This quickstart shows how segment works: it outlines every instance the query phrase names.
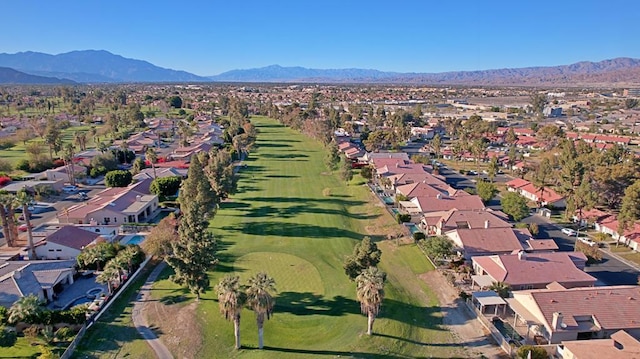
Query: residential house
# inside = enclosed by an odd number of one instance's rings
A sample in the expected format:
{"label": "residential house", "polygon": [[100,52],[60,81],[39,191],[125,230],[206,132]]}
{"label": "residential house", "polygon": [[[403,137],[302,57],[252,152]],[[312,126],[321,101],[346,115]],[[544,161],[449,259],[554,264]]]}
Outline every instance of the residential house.
{"label": "residential house", "polygon": [[80,253],[83,248],[90,244],[95,242],[98,238],[102,238],[100,234],[81,229],[72,225],[64,225],[59,228],[45,237],[35,247],[37,259],[75,259]]}
{"label": "residential house", "polygon": [[[47,180],[50,181],[56,181],[69,182],[68,166],[63,166],[47,170],[45,171]],[[73,166],[74,177],[79,179],[86,178],[88,171],[87,167],[75,164]]]}
{"label": "residential house", "polygon": [[11,193],[16,193],[23,189],[33,190],[37,186],[43,186],[53,191],[61,191],[64,184],[64,180],[52,180],[54,181],[46,180],[28,180],[26,181],[14,181],[2,188],[4,190]]}
{"label": "residential house", "polygon": [[497,255],[472,257],[473,267],[477,278],[488,279],[485,283],[502,282],[509,284],[513,290],[539,289],[546,288],[548,284],[556,282],[567,288],[595,286],[596,279],[583,271],[587,260],[586,256],[580,252],[555,252],[527,253],[523,251],[515,253]]}
{"label": "residential house", "polygon": [[409,163],[410,159],[407,153],[403,152],[367,152],[358,160],[361,162],[367,162],[373,165],[375,159],[380,159],[384,158],[393,159],[399,159],[404,161],[404,163]]}
{"label": "residential house", "polygon": [[73,276],[75,273],[76,260],[34,261],[4,261],[0,260],[0,305],[8,308],[16,301],[22,297],[30,295],[34,295],[42,300],[49,301],[55,299],[55,294],[60,292],[65,285],[71,285],[74,281]]}
{"label": "residential house", "polygon": [[142,222],[151,218],[159,206],[158,197],[139,191],[141,185],[150,181],[143,181],[123,188],[116,187],[105,189],[89,200],[77,205],[72,206],[65,210],[60,211],[57,216],[59,223],[65,223],[86,224],[90,223],[113,224],[120,224],[136,222]]}
{"label": "residential house", "polygon": [[202,152],[209,152],[212,147],[213,147],[211,143],[202,142],[186,147],[179,147],[174,150],[169,156],[172,160],[185,161],[190,161],[191,157],[195,154]]}
{"label": "residential house", "polygon": [[636,251],[640,250],[640,223],[636,222],[626,228],[621,236],[619,233],[619,222],[616,215],[610,214],[612,215],[606,216],[595,223],[595,229],[602,233],[608,234],[615,240],[620,243],[623,243],[627,245],[632,249]]}
{"label": "residential house", "polygon": [[636,339],[640,337],[640,287],[634,285],[629,286],[585,287],[567,289],[557,283],[553,283],[546,289],[538,289],[512,292],[513,298],[506,299],[511,309],[515,314],[517,322],[526,323],[533,332],[544,337],[549,343],[556,344],[566,341],[607,338],[616,332],[624,330]]}
{"label": "residential house", "polygon": [[562,208],[566,207],[566,203],[565,198],[547,186],[542,190],[526,180],[517,178],[506,183],[508,191],[510,191],[518,193],[524,197],[542,206],[553,206],[558,208]]}
{"label": "residential house", "polygon": [[640,341],[622,330],[611,334],[610,339],[603,339],[563,341],[557,348],[556,356],[561,359],[601,359],[605,358],[610,359],[640,359]]}

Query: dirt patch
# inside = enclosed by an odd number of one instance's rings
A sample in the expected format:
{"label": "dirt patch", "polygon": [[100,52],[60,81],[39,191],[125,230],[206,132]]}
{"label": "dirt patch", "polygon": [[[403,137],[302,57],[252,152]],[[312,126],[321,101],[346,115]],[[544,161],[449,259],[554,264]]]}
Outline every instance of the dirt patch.
{"label": "dirt patch", "polygon": [[468,352],[469,357],[482,357],[496,359],[509,358],[493,341],[486,330],[472,315],[458,295],[458,291],[448,283],[445,277],[439,271],[435,270],[420,275],[419,278],[426,282],[429,287],[433,289],[438,298],[443,316],[443,323],[453,334],[457,340]]}
{"label": "dirt patch", "polygon": [[163,342],[173,354],[180,358],[196,358],[202,346],[202,337],[193,333],[201,333],[201,329],[196,316],[197,303],[195,302],[186,305],[180,304],[174,304],[166,305],[158,301],[153,301],[146,304],[143,315],[145,315],[149,324],[149,327],[153,329]]}

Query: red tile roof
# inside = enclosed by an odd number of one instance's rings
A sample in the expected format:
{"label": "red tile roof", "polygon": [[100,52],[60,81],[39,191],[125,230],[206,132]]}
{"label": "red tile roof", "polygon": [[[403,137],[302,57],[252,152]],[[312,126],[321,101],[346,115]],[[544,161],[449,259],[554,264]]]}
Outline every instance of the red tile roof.
{"label": "red tile roof", "polygon": [[602,329],[608,330],[625,329],[640,329],[640,287],[635,286],[619,286],[597,287],[550,290],[531,290],[530,295],[542,313],[546,322],[551,326],[553,313],[558,312],[563,314],[563,321],[567,326],[566,330],[577,330],[577,318],[584,317],[589,318],[593,317]]}
{"label": "red tile roof", "polygon": [[584,286],[595,285],[596,279],[576,267],[571,252],[544,252],[542,253],[506,254],[492,256],[474,257],[471,259],[486,272],[497,281],[502,281],[507,283],[516,288],[526,285],[543,286],[556,281],[566,287],[579,285]]}
{"label": "red tile roof", "polygon": [[93,233],[76,227],[71,225],[67,225],[60,228],[45,238],[46,242],[54,243],[74,249],[81,250],[100,236],[99,234]]}

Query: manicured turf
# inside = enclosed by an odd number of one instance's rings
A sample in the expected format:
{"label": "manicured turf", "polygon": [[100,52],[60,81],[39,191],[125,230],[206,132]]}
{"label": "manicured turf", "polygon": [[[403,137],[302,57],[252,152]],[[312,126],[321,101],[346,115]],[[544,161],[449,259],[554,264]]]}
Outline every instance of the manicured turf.
{"label": "manicured turf", "polygon": [[[432,269],[415,245],[399,247],[386,241],[379,244],[383,250],[382,268],[388,272],[387,295],[380,314],[374,325],[375,336],[366,336],[366,317],[360,314],[359,304],[355,299],[355,283],[349,281],[342,268],[342,262],[365,233],[364,228],[384,216],[392,218],[378,207],[369,205],[370,194],[364,186],[346,185],[334,175],[326,173],[323,163],[324,149],[317,143],[269,119],[257,117],[252,120],[260,132],[257,145],[240,174],[239,193],[223,204],[211,224],[211,229],[220,240],[220,264],[210,275],[212,286],[224,275],[235,270],[243,279],[261,270],[275,278],[278,290],[275,316],[265,324],[265,350],[257,350],[257,329],[254,315],[248,310],[243,311],[241,327],[243,350],[233,351],[233,325],[219,314],[217,299],[213,291],[206,293],[197,308],[203,339],[197,357],[206,358],[240,357],[255,358],[354,357],[388,358],[449,357],[460,354],[451,343],[451,334],[441,329],[436,299],[432,292],[416,275]],[[155,286],[154,296],[161,301],[171,293],[180,292],[177,286],[164,279]]]}

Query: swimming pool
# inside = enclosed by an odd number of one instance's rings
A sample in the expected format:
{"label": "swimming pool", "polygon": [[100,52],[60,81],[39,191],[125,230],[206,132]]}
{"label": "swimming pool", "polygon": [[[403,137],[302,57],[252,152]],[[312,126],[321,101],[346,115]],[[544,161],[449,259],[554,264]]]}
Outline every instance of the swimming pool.
{"label": "swimming pool", "polygon": [[392,208],[391,211],[394,215],[396,215],[400,213],[402,213],[396,208]]}
{"label": "swimming pool", "polygon": [[75,300],[66,307],[65,310],[67,310],[76,306],[83,304],[89,303],[93,301],[93,299],[90,299],[85,296],[83,297],[81,297]]}
{"label": "swimming pool", "polygon": [[145,237],[144,235],[131,235],[124,238],[120,241],[120,244],[127,245],[139,245],[140,243],[144,241]]}
{"label": "swimming pool", "polygon": [[405,224],[408,228],[412,234],[419,232],[421,232],[421,231],[417,225],[413,224]]}
{"label": "swimming pool", "polygon": [[391,197],[385,197],[387,196],[383,197],[382,198],[385,204],[389,205],[393,205],[395,202],[393,198]]}

